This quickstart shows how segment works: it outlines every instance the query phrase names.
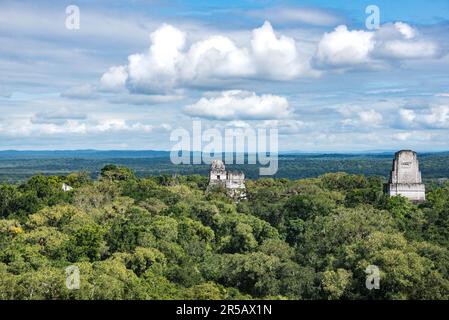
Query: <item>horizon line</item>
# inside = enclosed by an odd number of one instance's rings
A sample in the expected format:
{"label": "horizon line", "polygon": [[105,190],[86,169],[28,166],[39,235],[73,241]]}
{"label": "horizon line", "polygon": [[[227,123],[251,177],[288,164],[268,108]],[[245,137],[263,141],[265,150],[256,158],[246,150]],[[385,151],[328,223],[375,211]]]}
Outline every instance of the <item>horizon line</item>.
{"label": "horizon line", "polygon": [[[422,150],[406,148],[401,149],[384,149],[362,150],[316,150],[312,151],[302,150],[281,150],[276,153],[281,154],[356,154],[371,153],[375,154],[386,153],[394,153],[403,150],[410,150],[414,151],[418,153],[440,153],[449,152],[449,149],[433,150]],[[147,149],[94,149],[88,148],[90,149],[0,149],[0,153],[11,152],[18,152],[22,153],[29,152],[164,152],[169,153],[173,150]],[[204,153],[206,152],[200,151],[182,150],[182,152]],[[222,151],[218,151],[215,153],[227,153]],[[242,152],[231,152],[236,154]],[[244,154],[248,154],[248,152],[244,152]]]}

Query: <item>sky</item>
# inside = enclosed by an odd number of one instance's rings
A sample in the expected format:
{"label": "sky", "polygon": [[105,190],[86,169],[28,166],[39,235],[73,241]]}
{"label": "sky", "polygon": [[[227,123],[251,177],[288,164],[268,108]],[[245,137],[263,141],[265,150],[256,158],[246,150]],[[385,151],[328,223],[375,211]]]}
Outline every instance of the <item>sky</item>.
{"label": "sky", "polygon": [[[192,121],[201,121],[203,129],[210,128],[277,128],[279,133],[279,150],[284,151],[323,152],[354,152],[408,149],[419,151],[449,151],[449,0],[421,1],[268,1],[157,1],[38,1],[0,1],[0,150],[111,149],[171,150],[170,134],[177,128],[192,130]],[[71,28],[71,12],[65,12],[69,4],[79,7],[79,28]],[[365,9],[374,4],[379,10],[379,26],[371,29],[372,11]]]}

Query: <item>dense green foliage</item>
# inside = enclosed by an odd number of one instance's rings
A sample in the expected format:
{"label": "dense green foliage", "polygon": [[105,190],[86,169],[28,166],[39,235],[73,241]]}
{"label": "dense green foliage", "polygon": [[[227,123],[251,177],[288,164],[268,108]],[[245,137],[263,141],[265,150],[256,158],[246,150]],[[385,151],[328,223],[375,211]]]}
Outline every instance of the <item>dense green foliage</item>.
{"label": "dense green foliage", "polygon": [[[428,202],[416,205],[401,197],[387,198],[382,193],[382,177],[331,173],[315,178],[297,180],[279,179],[247,180],[248,199],[235,204],[220,188],[206,193],[207,177],[198,175],[138,178],[127,168],[110,165],[103,168],[98,179],[93,180],[85,173],[75,173],[64,176],[35,176],[20,185],[0,184],[0,299],[247,299],[258,298],[281,299],[449,299],[449,186],[434,187],[428,194]],[[78,290],[67,290],[65,268],[71,264],[80,268],[81,285]],[[378,265],[381,277],[379,290],[368,290],[365,286],[367,265]],[[61,186],[64,182],[75,188],[63,193]]]}

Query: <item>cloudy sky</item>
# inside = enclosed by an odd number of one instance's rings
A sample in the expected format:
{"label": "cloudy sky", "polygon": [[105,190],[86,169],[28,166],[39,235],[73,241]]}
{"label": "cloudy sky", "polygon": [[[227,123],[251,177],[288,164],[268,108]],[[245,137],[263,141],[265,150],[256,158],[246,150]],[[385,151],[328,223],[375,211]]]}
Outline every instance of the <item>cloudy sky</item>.
{"label": "cloudy sky", "polygon": [[[279,128],[279,149],[302,151],[351,151],[413,149],[420,151],[449,150],[449,0],[434,0],[430,6],[426,1],[216,1],[212,0],[190,1],[95,1],[0,1],[0,149],[148,149],[169,150],[173,144],[169,138],[171,130],[181,127],[191,130],[193,120],[201,120],[204,128]],[[366,26],[366,7],[373,4],[380,9],[380,28],[370,31]],[[66,6],[76,4],[80,10],[80,29],[66,28]]]}

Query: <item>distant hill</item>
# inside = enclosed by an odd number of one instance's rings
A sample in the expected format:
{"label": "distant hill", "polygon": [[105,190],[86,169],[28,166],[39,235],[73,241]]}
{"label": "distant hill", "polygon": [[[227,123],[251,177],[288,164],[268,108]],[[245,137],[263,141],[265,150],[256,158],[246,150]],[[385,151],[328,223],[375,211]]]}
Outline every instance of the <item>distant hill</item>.
{"label": "distant hill", "polygon": [[[95,150],[67,150],[45,151],[19,151],[9,150],[0,152],[0,182],[10,182],[23,181],[34,175],[41,173],[45,175],[65,175],[71,172],[86,171],[94,178],[98,175],[102,167],[108,164],[122,165],[131,168],[139,177],[155,175],[190,174],[208,175],[209,166],[205,164],[199,165],[176,165],[170,162],[170,151],[140,150],[111,150],[107,151]],[[330,154],[316,153],[299,154],[293,153],[279,155],[279,169],[275,176],[277,178],[287,178],[294,179],[316,177],[325,173],[342,171],[353,174],[363,174],[367,176],[383,176],[386,180],[392,167],[393,153],[353,153],[349,154],[335,153]],[[449,178],[449,152],[418,153],[423,179],[432,179]],[[243,170],[247,178],[254,179],[259,178],[259,165],[245,165],[226,165],[229,170]]]}
{"label": "distant hill", "polygon": [[[161,158],[170,156],[170,151],[158,150],[93,150],[87,149],[85,150],[4,150],[0,150],[0,159],[20,159],[65,158],[102,159],[123,158]],[[281,151],[278,155],[289,157],[322,158],[356,158],[365,157],[369,158],[378,157],[392,157],[396,151],[377,151],[355,152],[321,152]],[[449,151],[444,151],[440,152],[419,152],[419,157],[432,156],[438,155],[443,156],[449,155]]]}
{"label": "distant hill", "polygon": [[99,150],[58,150],[28,151],[6,150],[4,151],[0,151],[0,159],[32,159],[65,158],[103,159],[118,158],[150,158],[169,157],[170,152],[166,151],[146,150],[105,150],[107,151]]}

